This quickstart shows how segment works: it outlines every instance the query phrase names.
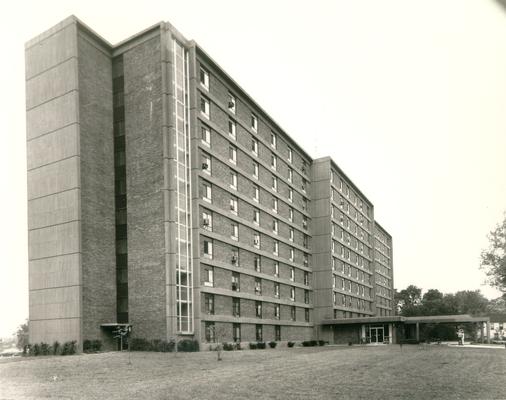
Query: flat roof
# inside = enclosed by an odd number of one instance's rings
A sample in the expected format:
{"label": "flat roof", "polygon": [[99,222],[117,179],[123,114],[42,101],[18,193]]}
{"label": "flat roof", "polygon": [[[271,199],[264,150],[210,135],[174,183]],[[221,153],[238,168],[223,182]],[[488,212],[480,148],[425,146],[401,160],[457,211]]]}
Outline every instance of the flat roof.
{"label": "flat roof", "polygon": [[330,319],[324,319],[320,325],[336,325],[359,324],[390,323],[395,322],[402,322],[407,324],[424,323],[453,323],[476,322],[490,322],[490,318],[485,316],[481,317],[473,317],[467,314],[460,315],[450,315],[428,316],[418,316],[414,317],[394,316],[368,317],[352,318]]}
{"label": "flat roof", "polygon": [[326,319],[322,321],[321,325],[335,325],[356,324],[362,324],[379,323],[402,322],[404,321],[405,317],[399,316],[382,316],[380,317],[366,317],[354,318],[332,319]]}

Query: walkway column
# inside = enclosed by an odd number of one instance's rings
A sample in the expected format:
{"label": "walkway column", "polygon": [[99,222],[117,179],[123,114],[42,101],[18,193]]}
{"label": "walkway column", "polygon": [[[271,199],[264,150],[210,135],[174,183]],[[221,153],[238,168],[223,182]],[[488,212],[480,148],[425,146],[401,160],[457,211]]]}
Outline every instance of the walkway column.
{"label": "walkway column", "polygon": [[416,340],[419,341],[420,339],[420,335],[419,322],[416,322]]}
{"label": "walkway column", "polygon": [[487,320],[486,325],[487,339],[487,343],[490,344],[490,322],[488,321]]}
{"label": "walkway column", "polygon": [[481,322],[480,325],[480,334],[481,342],[484,343],[484,331],[483,326],[485,322]]}

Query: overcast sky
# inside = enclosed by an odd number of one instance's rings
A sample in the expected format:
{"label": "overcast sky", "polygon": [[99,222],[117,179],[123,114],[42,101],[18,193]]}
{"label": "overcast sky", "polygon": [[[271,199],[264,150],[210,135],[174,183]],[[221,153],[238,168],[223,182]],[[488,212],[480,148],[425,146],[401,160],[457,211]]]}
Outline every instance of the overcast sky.
{"label": "overcast sky", "polygon": [[196,41],[313,157],[330,155],[374,204],[376,219],[393,235],[395,288],[402,289],[411,283],[426,289],[436,288],[444,292],[480,289],[490,299],[500,294],[484,284],[485,276],[479,269],[480,250],[487,246],[487,234],[503,217],[506,206],[506,12],[492,0],[467,0],[273,1],[187,1],[25,1],[10,2],[3,10],[0,27],[2,58],[0,65],[0,130],[3,140],[0,149],[0,182],[2,190],[0,201],[0,337],[8,335],[28,316],[24,54],[24,42],[52,26],[72,13],[111,43],[116,43],[162,20],[169,21],[187,37]]}

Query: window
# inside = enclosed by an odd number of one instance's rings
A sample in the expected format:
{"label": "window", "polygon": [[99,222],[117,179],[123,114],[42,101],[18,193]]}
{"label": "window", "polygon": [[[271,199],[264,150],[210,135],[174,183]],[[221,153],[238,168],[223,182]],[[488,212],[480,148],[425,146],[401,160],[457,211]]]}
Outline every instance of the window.
{"label": "window", "polygon": [[273,154],[271,154],[271,169],[272,167],[275,171],[277,167],[277,157]]}
{"label": "window", "polygon": [[200,83],[205,89],[209,90],[209,73],[208,71],[201,67],[200,70]]}
{"label": "window", "polygon": [[293,156],[292,149],[290,148],[288,148],[288,160],[291,164],[293,161]]}
{"label": "window", "polygon": [[289,211],[289,221],[292,222],[293,222],[294,212],[293,214],[293,210],[290,206]]}
{"label": "window", "polygon": [[273,198],[272,203],[272,209],[276,214],[278,211],[278,200],[277,198]]}
{"label": "window", "polygon": [[202,186],[203,191],[202,195],[202,199],[207,202],[210,203],[212,202],[212,195],[211,184],[203,181]]}
{"label": "window", "polygon": [[236,291],[239,292],[240,290],[240,280],[239,273],[235,272],[232,273],[231,287],[232,291]]}
{"label": "window", "polygon": [[261,272],[261,257],[259,256],[255,256],[254,261],[254,265],[255,271],[260,272]]}
{"label": "window", "polygon": [[252,114],[251,117],[251,129],[256,132],[257,132],[258,126],[258,121],[256,115]]}
{"label": "window", "polygon": [[252,153],[256,155],[258,155],[258,141],[256,139],[252,138],[251,149]]}
{"label": "window", "polygon": [[258,186],[255,185],[254,187],[253,200],[257,202],[259,201],[259,190]]}
{"label": "window", "polygon": [[240,299],[235,297],[232,299],[233,301],[232,313],[234,317],[240,317]]}
{"label": "window", "polygon": [[201,129],[201,137],[202,141],[205,145],[210,146],[211,142],[210,129],[205,126],[202,126]]}
{"label": "window", "polygon": [[262,318],[262,302],[258,301],[255,302],[256,317],[258,318]]}
{"label": "window", "polygon": [[235,96],[230,93],[228,93],[228,110],[231,112],[235,114],[236,110],[236,101]]}
{"label": "window", "polygon": [[291,248],[290,251],[290,256],[289,260],[292,262],[296,261],[295,260],[295,256],[294,258],[295,253],[293,248]]}
{"label": "window", "polygon": [[258,163],[257,163],[253,161],[253,174],[254,178],[258,179],[259,177],[259,167]]}
{"label": "window", "polygon": [[208,99],[202,96],[200,100],[200,106],[201,114],[208,119],[210,119],[210,104]]}
{"label": "window", "polygon": [[304,258],[303,263],[306,268],[309,266],[308,259],[308,255],[306,254],[304,254]]}
{"label": "window", "polygon": [[294,229],[290,227],[289,230],[289,240],[293,242],[294,240]]}
{"label": "window", "polygon": [[290,202],[293,202],[293,189],[289,188],[288,191],[288,198]]}
{"label": "window", "polygon": [[271,145],[274,149],[275,148],[277,147],[277,138],[275,133],[271,132]]}
{"label": "window", "polygon": [[260,214],[259,210],[255,209],[253,211],[253,223],[257,225],[259,225],[260,219]]}
{"label": "window", "polygon": [[202,171],[208,174],[211,174],[211,156],[205,153],[202,153],[202,163],[201,168],[202,166]]}
{"label": "window", "polygon": [[274,285],[274,297],[279,298],[280,296],[280,287],[279,283],[275,282]]}
{"label": "window", "polygon": [[275,218],[273,221],[273,227],[272,225],[273,233],[278,234],[278,225],[279,225],[277,220]]}
{"label": "window", "polygon": [[272,177],[272,189],[275,191],[277,191],[278,186],[277,177],[273,176]]}
{"label": "window", "polygon": [[302,179],[302,184],[301,188],[303,192],[306,192],[307,181],[304,179]]}
{"label": "window", "polygon": [[239,252],[237,248],[233,248],[232,251],[231,263],[234,265],[239,266]]}
{"label": "window", "polygon": [[232,163],[236,164],[237,158],[237,152],[235,147],[231,146],[229,148],[229,159]]}
{"label": "window", "polygon": [[[281,326],[277,325],[275,327],[275,340],[277,341],[281,341]],[[276,318],[279,319],[279,316]],[[279,310],[279,306],[277,306],[278,308]]]}
{"label": "window", "polygon": [[305,311],[305,320],[306,322],[310,322],[310,313],[309,309],[306,308]]}
{"label": "window", "polygon": [[279,243],[278,241],[274,241],[273,244],[273,254],[277,256],[279,253]]}
{"label": "window", "polygon": [[263,336],[262,325],[256,325],[256,341],[259,342],[263,341]]}
{"label": "window", "polygon": [[237,215],[238,209],[238,204],[237,199],[232,197],[230,200],[230,210],[233,214]]}
{"label": "window", "polygon": [[274,275],[275,277],[279,277],[279,262],[276,261],[274,264]]}
{"label": "window", "polygon": [[288,171],[288,176],[287,178],[289,182],[292,182],[293,180],[293,173],[292,169],[289,168]]}
{"label": "window", "polygon": [[213,294],[205,293],[205,313],[210,315],[214,315],[214,296]]}
{"label": "window", "polygon": [[230,187],[236,190],[237,190],[237,179],[238,181],[237,173],[233,171],[231,171],[230,174]]}
{"label": "window", "polygon": [[295,281],[295,268],[293,267],[291,267],[290,272],[290,279],[291,281]]}
{"label": "window", "polygon": [[229,120],[228,123],[228,131],[230,136],[234,139],[236,139],[236,124],[233,120]]}
{"label": "window", "polygon": [[255,294],[257,295],[261,295],[262,293],[261,279],[259,278],[255,278]]}
{"label": "window", "polygon": [[260,234],[257,232],[255,232],[254,235],[253,243],[254,247],[258,248],[259,250],[260,246]]}
{"label": "window", "polygon": [[208,240],[204,240],[203,244],[204,246],[204,257],[212,259],[213,257],[213,245],[212,241]]}
{"label": "window", "polygon": [[206,342],[212,343],[215,342],[215,329],[214,322],[205,322],[205,336]]}
{"label": "window", "polygon": [[234,323],[233,326],[233,341],[239,343],[237,342],[241,342],[241,329],[240,324]]}
{"label": "window", "polygon": [[239,230],[238,224],[234,223],[232,223],[231,226],[231,239],[236,241],[238,240]]}
{"label": "window", "polygon": [[307,229],[307,217],[305,216],[303,216],[302,227],[305,229]]}
{"label": "window", "polygon": [[202,224],[203,228],[207,230],[212,231],[212,213],[209,211],[203,211],[202,216],[203,221]]}
{"label": "window", "polygon": [[306,270],[304,273],[304,285],[309,286],[309,274]]}
{"label": "window", "polygon": [[291,319],[292,321],[296,321],[296,308],[297,307],[293,306],[291,308]]}
{"label": "window", "polygon": [[305,304],[309,304],[310,300],[309,302],[309,292],[308,290],[304,290],[304,300]]}
{"label": "window", "polygon": [[205,267],[204,272],[204,286],[214,287],[214,271],[213,267]]}

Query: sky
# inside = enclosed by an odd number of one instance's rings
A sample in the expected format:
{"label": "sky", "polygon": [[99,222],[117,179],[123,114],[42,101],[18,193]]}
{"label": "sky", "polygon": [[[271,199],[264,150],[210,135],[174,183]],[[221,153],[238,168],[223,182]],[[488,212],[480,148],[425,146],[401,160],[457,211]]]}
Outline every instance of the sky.
{"label": "sky", "polygon": [[503,217],[506,207],[506,13],[494,0],[363,0],[351,1],[340,0],[171,1],[38,1],[18,0],[3,9],[0,26],[1,61],[0,66],[0,132],[3,144],[0,148],[0,180],[2,191],[0,199],[0,337],[9,336],[28,316],[28,293],[24,43],[73,13],[104,38],[114,44],[162,20],[170,22],[189,39],[194,39],[313,157],[331,156],[375,206],[375,218],[394,236],[394,286],[400,290],[411,284],[426,289],[436,288],[445,293],[479,289],[490,299],[501,294],[484,283],[486,276],[479,269],[480,251],[488,246],[487,235]]}

